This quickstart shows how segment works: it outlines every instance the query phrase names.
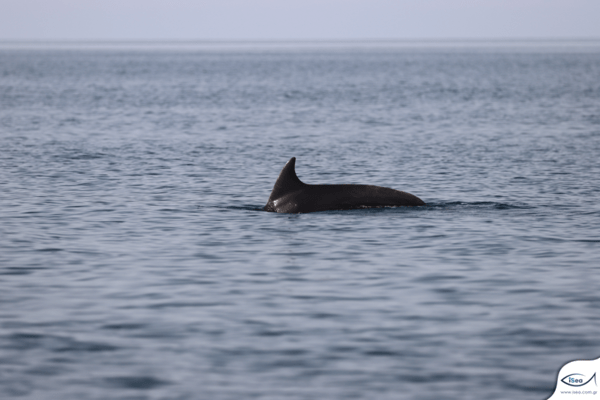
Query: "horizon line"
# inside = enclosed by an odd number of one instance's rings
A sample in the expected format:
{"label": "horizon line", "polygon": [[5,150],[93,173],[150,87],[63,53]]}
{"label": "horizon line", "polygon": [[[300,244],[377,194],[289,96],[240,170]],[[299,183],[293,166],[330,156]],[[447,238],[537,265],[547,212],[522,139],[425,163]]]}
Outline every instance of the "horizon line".
{"label": "horizon line", "polygon": [[119,39],[34,39],[12,39],[0,38],[0,43],[62,43],[66,44],[71,43],[75,44],[86,43],[133,43],[140,44],[147,43],[151,44],[156,43],[204,43],[208,44],[213,43],[279,43],[368,43],[421,42],[559,42],[582,41],[589,42],[600,41],[600,37],[504,37],[476,38],[454,37],[456,38],[353,38],[341,39],[331,38],[309,39],[298,38],[290,39],[238,39],[234,38],[228,39]]}

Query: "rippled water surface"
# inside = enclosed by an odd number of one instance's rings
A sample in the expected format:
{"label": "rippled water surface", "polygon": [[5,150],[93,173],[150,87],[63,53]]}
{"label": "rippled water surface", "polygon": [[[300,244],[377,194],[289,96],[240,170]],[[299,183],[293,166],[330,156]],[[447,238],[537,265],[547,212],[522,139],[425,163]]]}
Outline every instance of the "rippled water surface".
{"label": "rippled water surface", "polygon": [[[0,399],[546,399],[554,389],[558,369],[572,359],[596,359],[600,354],[600,179],[600,50],[585,49],[365,48],[128,50],[4,49],[0,58]],[[372,209],[289,215],[261,212],[282,166],[294,155],[297,173],[306,183],[365,183],[412,192],[429,204],[425,207]]]}

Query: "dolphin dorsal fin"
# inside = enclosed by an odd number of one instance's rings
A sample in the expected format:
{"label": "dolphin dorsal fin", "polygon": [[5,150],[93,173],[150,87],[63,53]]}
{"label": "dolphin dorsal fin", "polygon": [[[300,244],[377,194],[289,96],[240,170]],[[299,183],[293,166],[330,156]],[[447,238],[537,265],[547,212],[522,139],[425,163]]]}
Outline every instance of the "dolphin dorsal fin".
{"label": "dolphin dorsal fin", "polygon": [[269,199],[269,202],[278,198],[288,193],[293,192],[301,188],[306,185],[297,177],[295,170],[295,164],[296,158],[292,157],[286,164],[283,168],[275,184],[272,192]]}

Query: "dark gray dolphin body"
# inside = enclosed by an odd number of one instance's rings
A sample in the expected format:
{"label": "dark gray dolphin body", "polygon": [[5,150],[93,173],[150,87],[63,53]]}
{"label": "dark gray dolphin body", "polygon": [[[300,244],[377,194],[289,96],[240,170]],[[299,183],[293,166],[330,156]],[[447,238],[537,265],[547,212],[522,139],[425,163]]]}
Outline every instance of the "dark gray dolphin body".
{"label": "dark gray dolphin body", "polygon": [[272,192],[263,210],[272,212],[285,213],[303,213],[332,210],[341,210],[362,208],[390,206],[394,207],[401,206],[422,206],[426,204],[420,199],[412,194],[388,188],[369,185],[356,185],[352,184],[334,185],[311,185],[301,182],[295,172],[295,156],[286,163],[275,184]]}

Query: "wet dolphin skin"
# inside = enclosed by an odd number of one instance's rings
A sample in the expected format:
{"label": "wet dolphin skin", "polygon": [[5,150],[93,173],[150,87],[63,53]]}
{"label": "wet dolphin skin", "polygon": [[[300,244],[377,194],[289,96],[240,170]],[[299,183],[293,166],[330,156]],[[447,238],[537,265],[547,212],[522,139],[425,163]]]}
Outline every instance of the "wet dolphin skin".
{"label": "wet dolphin skin", "polygon": [[272,192],[263,210],[272,212],[285,213],[305,213],[332,210],[342,210],[362,208],[381,207],[417,206],[426,205],[423,201],[412,194],[381,186],[348,184],[336,185],[313,185],[302,183],[295,173],[295,156],[286,163],[275,184]]}

